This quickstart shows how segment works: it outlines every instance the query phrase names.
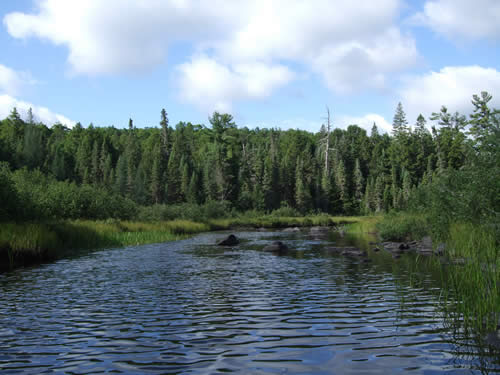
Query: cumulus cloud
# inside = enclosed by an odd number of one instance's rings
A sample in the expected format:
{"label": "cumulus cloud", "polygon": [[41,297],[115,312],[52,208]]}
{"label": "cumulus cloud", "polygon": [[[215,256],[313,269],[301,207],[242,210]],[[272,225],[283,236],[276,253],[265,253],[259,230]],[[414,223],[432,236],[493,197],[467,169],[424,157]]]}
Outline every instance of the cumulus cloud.
{"label": "cumulus cloud", "polygon": [[220,64],[215,60],[206,56],[200,56],[178,67],[180,74],[179,82],[183,99],[197,104],[203,109],[209,111],[216,110],[226,112],[231,111],[231,101],[248,98],[261,98],[269,96],[275,87],[283,85],[292,79],[294,75],[287,67],[280,65],[268,65],[260,63],[242,63],[231,66]]}
{"label": "cumulus cloud", "polygon": [[179,40],[208,39],[215,37],[226,29],[231,28],[231,24],[238,21],[237,6],[220,0],[209,1],[191,0],[169,0],[165,1],[147,0],[140,1],[132,0],[42,0],[37,3],[39,8],[37,13],[29,14],[18,12],[7,14],[3,19],[8,31],[14,37],[23,39],[35,37],[68,47],[69,51],[68,61],[75,73],[91,74],[112,73],[147,70],[165,61],[168,46],[170,42]]}
{"label": "cumulus cloud", "polygon": [[14,107],[16,107],[19,113],[26,118],[27,111],[31,108],[35,118],[40,121],[48,125],[52,125],[53,123],[60,122],[69,126],[73,126],[75,122],[62,115],[52,112],[48,108],[36,105],[20,100],[15,97],[22,92],[23,88],[37,83],[28,72],[20,72],[0,64],[0,120],[8,116]]}
{"label": "cumulus cloud", "polygon": [[434,112],[439,112],[441,106],[446,105],[450,113],[457,111],[463,114],[467,115],[471,113],[473,109],[471,102],[472,94],[478,94],[482,91],[487,91],[494,96],[490,106],[500,108],[500,95],[496,94],[500,92],[500,72],[492,68],[486,68],[478,66],[459,66],[455,67],[446,67],[437,72],[432,71],[424,74],[407,78],[400,93],[401,100],[407,115],[410,124],[414,123],[419,113],[421,113],[427,118]]}
{"label": "cumulus cloud", "polygon": [[383,116],[374,113],[370,113],[363,116],[340,116],[335,124],[337,127],[345,129],[350,125],[357,125],[362,128],[366,130],[369,135],[374,123],[377,125],[379,132],[385,132],[390,133],[392,129],[392,124],[387,121]]}
{"label": "cumulus cloud", "polygon": [[24,86],[36,83],[31,77],[28,73],[16,71],[10,68],[0,64],[0,92],[5,92],[14,95],[18,94]]}
{"label": "cumulus cloud", "polygon": [[389,74],[402,70],[415,62],[417,54],[414,38],[401,33],[396,24],[401,0],[382,0],[358,3],[339,0],[318,0],[305,2],[300,0],[239,0],[235,1],[213,0],[144,0],[139,2],[134,0],[39,0],[37,11],[31,14],[17,12],[6,15],[4,21],[9,33],[16,38],[40,38],[69,48],[68,62],[76,74],[111,74],[152,69],[166,61],[168,46],[176,42],[188,43],[196,53],[178,68],[183,98],[201,106],[211,103],[218,107],[230,107],[234,100],[266,97],[274,90],[285,85],[294,77],[293,69],[318,75],[331,90],[342,93],[371,88],[384,88]]}
{"label": "cumulus cloud", "polygon": [[418,13],[413,19],[414,22],[427,26],[437,32],[452,38],[456,37],[460,37],[468,39],[475,39],[486,38],[500,40],[500,2],[497,0],[428,0],[424,5],[423,11]]}
{"label": "cumulus cloud", "polygon": [[6,94],[0,95],[0,118],[6,118],[15,106],[22,118],[26,119],[29,108],[32,108],[32,112],[35,118],[35,121],[40,121],[47,125],[52,125],[59,122],[64,125],[71,127],[75,124],[75,122],[60,114],[53,112],[47,108],[42,106],[37,106],[31,103],[20,100]]}

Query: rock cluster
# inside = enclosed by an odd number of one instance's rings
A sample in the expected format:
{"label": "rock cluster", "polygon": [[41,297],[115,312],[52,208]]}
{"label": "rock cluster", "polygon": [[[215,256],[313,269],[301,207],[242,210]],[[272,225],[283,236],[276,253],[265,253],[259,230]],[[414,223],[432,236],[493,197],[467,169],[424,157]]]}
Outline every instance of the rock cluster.
{"label": "rock cluster", "polygon": [[441,256],[444,254],[444,244],[439,244],[436,250],[433,250],[432,240],[428,235],[419,241],[403,242],[383,242],[382,244],[383,248],[392,253],[394,257],[398,257],[402,254],[406,252],[415,252],[421,255],[428,256],[434,255]]}

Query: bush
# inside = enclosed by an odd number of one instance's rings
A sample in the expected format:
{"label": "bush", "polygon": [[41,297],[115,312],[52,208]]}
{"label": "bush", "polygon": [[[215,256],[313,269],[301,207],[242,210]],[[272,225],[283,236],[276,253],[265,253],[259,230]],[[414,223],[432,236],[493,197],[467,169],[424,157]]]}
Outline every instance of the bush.
{"label": "bush", "polygon": [[399,213],[397,214],[393,213],[385,216],[376,226],[382,239],[384,240],[403,241],[411,239],[419,239],[429,233],[431,228],[430,227],[427,218],[423,215],[404,213]]}
{"label": "bush", "polygon": [[142,221],[166,221],[180,219],[196,221],[207,221],[211,219],[217,219],[231,217],[235,216],[235,212],[231,207],[230,203],[226,201],[211,201],[201,205],[188,203],[184,203],[172,205],[156,205],[139,208],[138,219]]}
{"label": "bush", "polygon": [[8,163],[4,162],[0,162],[0,203],[1,201],[0,210],[0,221],[12,219],[17,219],[22,203],[16,190],[14,182],[12,180],[11,172]]}
{"label": "bush", "polygon": [[273,211],[272,211],[271,215],[273,216],[280,217],[297,217],[302,216],[299,212],[299,211],[285,204],[280,207],[280,208]]}

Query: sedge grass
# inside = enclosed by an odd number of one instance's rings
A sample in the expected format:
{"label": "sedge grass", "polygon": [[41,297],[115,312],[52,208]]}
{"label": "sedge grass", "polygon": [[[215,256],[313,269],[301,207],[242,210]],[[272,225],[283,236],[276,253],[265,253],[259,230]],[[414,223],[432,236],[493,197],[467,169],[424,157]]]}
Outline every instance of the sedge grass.
{"label": "sedge grass", "polygon": [[5,269],[20,265],[56,258],[69,253],[74,250],[85,249],[94,249],[108,247],[115,247],[172,241],[185,238],[191,234],[202,232],[211,229],[208,224],[194,222],[186,220],[178,220],[149,223],[112,220],[99,221],[78,220],[48,223],[3,223],[0,227],[0,268]]}

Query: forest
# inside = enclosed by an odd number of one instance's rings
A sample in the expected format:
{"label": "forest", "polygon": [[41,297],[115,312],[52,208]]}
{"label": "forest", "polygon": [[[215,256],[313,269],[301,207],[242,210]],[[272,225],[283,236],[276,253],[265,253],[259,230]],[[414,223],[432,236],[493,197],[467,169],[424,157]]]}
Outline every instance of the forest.
{"label": "forest", "polygon": [[427,120],[421,114],[411,125],[400,102],[396,108],[391,134],[381,133],[374,123],[370,134],[355,124],[341,130],[335,127],[328,111],[325,123],[317,133],[298,130],[260,129],[238,128],[230,114],[213,113],[209,120],[210,126],[181,122],[171,127],[166,110],[162,108],[157,127],[136,128],[131,118],[127,129],[76,124],[72,129],[57,123],[50,127],[35,121],[31,112],[23,119],[15,108],[0,124],[0,218],[4,221],[68,219],[123,219],[160,220],[189,215],[190,207],[212,207],[207,215],[222,216],[251,210],[264,213],[279,209],[294,214],[321,213],[344,215],[367,214],[406,210],[425,211],[444,229],[449,221],[460,220],[494,226],[498,234],[500,198],[500,111],[489,107],[492,95],[484,92],[472,96],[473,112],[467,116],[450,112],[443,106]]}

